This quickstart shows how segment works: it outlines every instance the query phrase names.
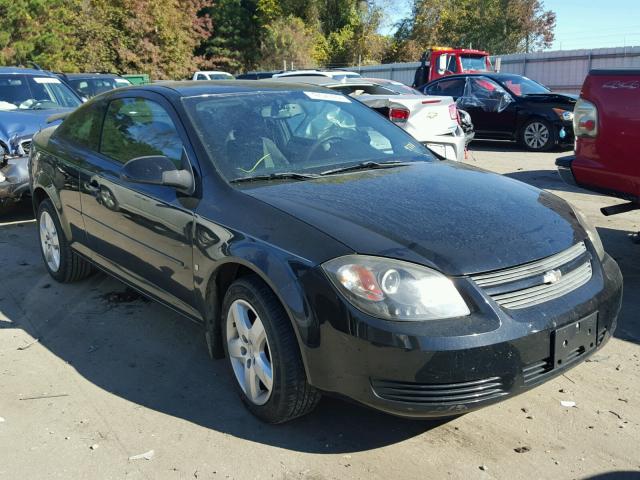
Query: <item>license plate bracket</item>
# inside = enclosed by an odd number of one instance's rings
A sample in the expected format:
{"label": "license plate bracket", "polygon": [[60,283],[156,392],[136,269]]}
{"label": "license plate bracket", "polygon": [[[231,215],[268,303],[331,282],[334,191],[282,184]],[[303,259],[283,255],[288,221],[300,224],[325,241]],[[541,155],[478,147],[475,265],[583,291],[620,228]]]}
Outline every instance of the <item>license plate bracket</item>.
{"label": "license plate bracket", "polygon": [[598,314],[595,312],[587,317],[555,330],[553,343],[554,347],[554,368],[560,368],[581,358],[587,353],[595,348],[597,336],[597,320]]}

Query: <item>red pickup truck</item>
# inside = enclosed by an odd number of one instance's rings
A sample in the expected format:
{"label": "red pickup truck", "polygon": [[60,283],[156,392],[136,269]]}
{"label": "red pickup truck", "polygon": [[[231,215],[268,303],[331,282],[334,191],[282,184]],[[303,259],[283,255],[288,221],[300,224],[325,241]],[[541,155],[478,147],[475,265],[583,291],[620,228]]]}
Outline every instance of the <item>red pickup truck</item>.
{"label": "red pickup truck", "polygon": [[588,75],[583,85],[579,99],[575,105],[573,122],[575,138],[575,155],[559,158],[555,161],[559,172],[565,182],[590,190],[628,200],[628,202],[600,209],[604,215],[611,215],[640,209],[640,70],[593,70]]}

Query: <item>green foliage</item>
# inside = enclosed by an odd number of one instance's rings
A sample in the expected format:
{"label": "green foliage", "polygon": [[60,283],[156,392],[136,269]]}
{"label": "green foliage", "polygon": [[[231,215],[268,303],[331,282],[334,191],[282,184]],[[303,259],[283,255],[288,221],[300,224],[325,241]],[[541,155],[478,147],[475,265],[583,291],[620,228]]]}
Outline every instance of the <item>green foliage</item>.
{"label": "green foliage", "polygon": [[147,73],[156,78],[178,78],[188,75],[195,66],[193,51],[203,32],[203,21],[193,23],[197,12],[205,5],[203,1],[155,0],[0,0],[0,59],[3,64],[26,64],[32,60],[44,68],[56,71],[116,71],[122,73]]}
{"label": "green foliage", "polygon": [[401,23],[394,37],[391,51],[387,52],[390,61],[404,61],[409,51],[415,61],[417,51],[436,45],[462,46],[488,50],[494,54],[524,52],[550,46],[554,39],[555,15],[552,11],[545,11],[543,2],[539,0],[415,0],[412,15]]}
{"label": "green foliage", "polygon": [[122,73],[147,73],[153,78],[182,78],[190,76],[196,68],[218,68],[232,72],[261,68],[281,68],[284,61],[297,67],[344,66],[391,61],[416,61],[425,48],[435,45],[470,46],[498,53],[528,51],[549,46],[553,40],[555,13],[545,10],[542,0],[413,0],[412,15],[400,23],[394,37],[385,37],[378,33],[384,15],[382,5],[388,10],[397,5],[396,0],[0,0],[0,62],[6,65],[36,62],[45,68],[57,71],[110,71]]}

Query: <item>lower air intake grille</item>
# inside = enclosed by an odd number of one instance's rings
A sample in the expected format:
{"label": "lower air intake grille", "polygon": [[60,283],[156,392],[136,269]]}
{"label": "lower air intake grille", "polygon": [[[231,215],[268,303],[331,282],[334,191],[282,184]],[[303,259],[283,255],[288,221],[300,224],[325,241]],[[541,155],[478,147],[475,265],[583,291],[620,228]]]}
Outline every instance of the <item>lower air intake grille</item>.
{"label": "lower air intake grille", "polygon": [[552,362],[551,358],[547,358],[529,365],[523,368],[523,376],[524,384],[527,385],[533,384],[543,379],[546,373],[550,372],[553,368]]}
{"label": "lower air intake grille", "polygon": [[371,382],[374,392],[380,397],[387,400],[425,405],[451,405],[475,403],[497,398],[507,394],[500,377],[492,377],[486,379],[468,382],[447,384],[429,384],[398,382],[372,379]]}

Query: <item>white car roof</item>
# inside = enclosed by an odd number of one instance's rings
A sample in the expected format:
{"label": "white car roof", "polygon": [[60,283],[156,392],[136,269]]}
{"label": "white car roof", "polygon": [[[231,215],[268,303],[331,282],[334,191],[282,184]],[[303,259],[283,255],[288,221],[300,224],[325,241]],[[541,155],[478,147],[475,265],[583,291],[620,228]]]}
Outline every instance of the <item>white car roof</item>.
{"label": "white car roof", "polygon": [[273,75],[273,78],[289,77],[294,76],[304,76],[327,77],[332,78],[338,76],[343,76],[347,75],[356,76],[360,76],[357,72],[347,71],[333,71],[311,70],[293,70],[280,73]]}
{"label": "white car roof", "polygon": [[196,74],[224,74],[231,75],[230,73],[223,71],[197,71]]}

